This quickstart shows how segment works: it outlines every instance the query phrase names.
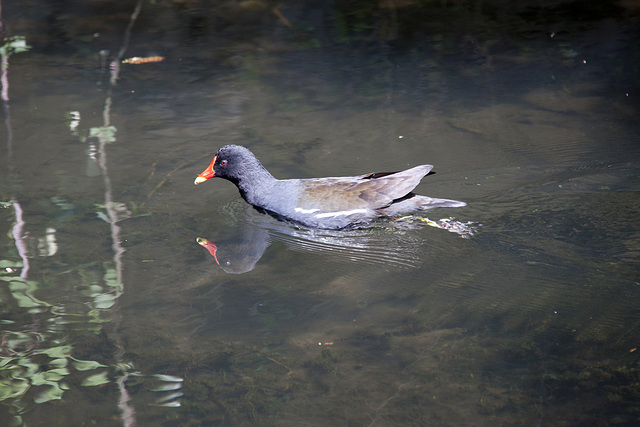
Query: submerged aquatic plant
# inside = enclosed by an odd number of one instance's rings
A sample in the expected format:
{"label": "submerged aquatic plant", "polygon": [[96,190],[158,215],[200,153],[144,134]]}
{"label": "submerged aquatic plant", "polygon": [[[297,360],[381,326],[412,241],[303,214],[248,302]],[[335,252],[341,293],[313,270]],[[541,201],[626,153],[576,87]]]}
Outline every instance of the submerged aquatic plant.
{"label": "submerged aquatic plant", "polygon": [[25,37],[17,35],[15,36],[11,36],[5,39],[5,43],[0,47],[0,56],[7,57],[11,55],[11,54],[25,52],[29,50],[31,46],[27,45]]}

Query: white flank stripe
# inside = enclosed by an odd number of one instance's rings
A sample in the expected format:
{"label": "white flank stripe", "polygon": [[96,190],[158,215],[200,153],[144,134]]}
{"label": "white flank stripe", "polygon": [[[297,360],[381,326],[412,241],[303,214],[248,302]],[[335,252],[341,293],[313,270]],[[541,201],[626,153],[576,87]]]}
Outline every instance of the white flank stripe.
{"label": "white flank stripe", "polygon": [[308,214],[313,213],[319,210],[318,208],[312,209],[305,209],[296,207],[295,210],[296,212]]}
{"label": "white flank stripe", "polygon": [[315,215],[315,217],[320,218],[333,217],[342,216],[346,216],[359,213],[365,213],[369,211],[366,209],[353,209],[355,210],[341,211],[326,213],[324,213]]}

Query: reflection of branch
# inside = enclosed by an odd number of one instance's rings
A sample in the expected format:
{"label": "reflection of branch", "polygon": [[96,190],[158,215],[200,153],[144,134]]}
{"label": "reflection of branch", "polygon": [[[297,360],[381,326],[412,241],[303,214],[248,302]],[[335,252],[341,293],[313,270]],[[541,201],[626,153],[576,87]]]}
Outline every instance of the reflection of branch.
{"label": "reflection of branch", "polygon": [[[172,175],[174,173],[191,164],[196,161],[210,156],[211,154],[207,153],[192,161],[186,161],[182,163],[167,173],[163,179],[148,193],[147,198],[140,206],[143,207],[146,203],[155,193],[158,190],[165,184]],[[145,183],[145,184],[149,182],[155,173],[155,169],[158,162],[152,164],[152,169]]]}
{"label": "reflection of branch", "polygon": [[130,38],[131,31],[136,20],[140,12],[144,0],[138,0],[136,7],[130,18],[130,20],[125,32],[123,43],[120,49],[116,58],[112,64],[112,71],[111,76],[110,83],[113,87],[116,83],[118,78],[120,67],[121,62],[128,47]]}
{"label": "reflection of branch", "polygon": [[[121,228],[117,223],[120,219],[118,214],[117,205],[113,199],[112,186],[107,163],[106,150],[106,144],[113,141],[115,128],[112,128],[110,122],[113,88],[116,84],[119,74],[121,61],[128,47],[132,28],[141,10],[143,0],[138,0],[125,32],[123,43],[116,58],[111,65],[110,85],[105,102],[103,113],[103,131],[98,133],[99,146],[97,160],[103,176],[105,188],[105,206],[111,230],[112,247],[114,254],[113,259],[117,277],[116,279],[121,288],[115,290],[116,299],[121,295],[123,271],[122,257],[125,250],[122,246],[120,239]],[[122,375],[117,381],[120,396],[118,403],[121,419],[125,427],[131,427],[136,424],[135,409],[130,403],[130,398],[126,386],[129,375],[127,371],[123,370]],[[113,344],[117,349],[114,357],[116,362],[123,367],[124,348],[117,333],[120,317],[120,312],[116,308],[111,311],[114,323],[114,333],[112,337]]]}
{"label": "reflection of branch", "polygon": [[[117,57],[112,64],[110,84],[103,111],[103,126],[100,131],[96,133],[99,141],[97,160],[103,176],[105,187],[105,206],[111,230],[112,244],[112,248],[114,252],[114,262],[117,275],[117,282],[122,284],[122,255],[125,251],[120,242],[120,227],[116,224],[120,219],[116,208],[117,204],[113,200],[112,187],[107,164],[106,149],[106,144],[115,141],[114,133],[116,129],[110,126],[110,118],[113,88],[117,81],[119,73],[119,65],[129,43],[130,35],[133,26],[140,12],[144,0],[138,0],[136,7],[130,18],[130,22],[126,29],[123,44],[119,52]],[[120,296],[121,292],[117,289],[116,297]]]}
{"label": "reflection of branch", "polygon": [[376,416],[369,425],[369,427],[373,426],[378,420],[381,417],[378,414],[390,401],[398,397],[402,391],[409,383],[405,383],[400,385],[399,385],[396,393],[392,396],[384,400],[383,403],[376,408],[375,411]]}
{"label": "reflection of branch", "polygon": [[[181,165],[180,165],[167,173],[163,179],[161,180],[147,196],[147,200],[159,189],[161,188],[172,175],[175,172],[181,169],[191,162],[184,161]],[[140,206],[144,206],[145,202]]]}
{"label": "reflection of branch", "polygon": [[[12,40],[2,38],[5,43],[1,48],[0,81],[1,87],[0,91],[5,117],[5,124],[7,132],[7,153],[8,170],[12,172],[13,168],[12,153],[13,155],[13,136],[10,111],[9,98],[9,89],[8,72],[9,64],[8,59],[10,54],[14,51],[20,52],[28,48],[23,38],[12,38]],[[12,229],[12,235],[16,243],[16,247],[23,263],[23,266],[20,277],[24,279],[28,278],[29,262],[26,243],[23,238],[24,233],[23,231],[25,223],[23,219],[23,211],[21,206],[17,199],[12,198],[11,202],[15,212],[16,222]],[[4,29],[1,17],[1,3],[0,5],[0,36],[4,36]],[[17,50],[14,45],[18,47]]]}
{"label": "reflection of branch", "polygon": [[267,357],[267,359],[288,370],[287,376],[294,374],[294,372],[291,368],[280,362],[270,357]]}
{"label": "reflection of branch", "polygon": [[23,219],[23,211],[20,204],[17,200],[12,199],[11,201],[15,211],[16,222],[12,229],[12,234],[15,241],[18,252],[23,262],[23,268],[20,277],[24,279],[28,279],[29,263],[26,244],[23,238],[23,228],[25,223]]}
{"label": "reflection of branch", "polygon": [[289,28],[294,29],[293,25],[291,23],[280,11],[277,6],[272,8],[272,11],[280,21],[281,23]]}
{"label": "reflection of branch", "polygon": [[6,55],[2,55],[1,64],[1,74],[0,79],[2,83],[1,98],[4,102],[9,102],[8,91],[8,58]]}
{"label": "reflection of branch", "polygon": [[[109,174],[105,147],[106,145],[106,139],[103,137],[99,137],[99,146],[97,160],[103,176],[105,188],[105,207],[111,230],[112,246],[114,253],[114,262],[117,275],[117,283],[122,284],[122,255],[124,251],[120,241],[120,234],[121,228],[117,224],[119,219],[118,214],[115,208],[116,204],[113,200],[111,182]],[[120,290],[116,290],[116,297],[119,297],[121,293]],[[110,98],[108,98],[109,102],[105,107],[105,111],[110,104]]]}

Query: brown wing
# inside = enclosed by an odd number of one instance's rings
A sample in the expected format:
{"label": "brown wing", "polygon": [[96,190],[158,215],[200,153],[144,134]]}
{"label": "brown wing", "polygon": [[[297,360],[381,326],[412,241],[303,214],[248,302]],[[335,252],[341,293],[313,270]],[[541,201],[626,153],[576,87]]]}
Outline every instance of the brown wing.
{"label": "brown wing", "polygon": [[375,210],[389,205],[395,200],[403,197],[413,190],[424,176],[432,169],[432,165],[422,165],[404,171],[393,173],[380,173],[368,174],[356,177],[345,177],[312,179],[300,180],[303,185],[298,203],[299,208],[307,210],[314,210],[318,213],[344,211],[359,209],[368,209]]}

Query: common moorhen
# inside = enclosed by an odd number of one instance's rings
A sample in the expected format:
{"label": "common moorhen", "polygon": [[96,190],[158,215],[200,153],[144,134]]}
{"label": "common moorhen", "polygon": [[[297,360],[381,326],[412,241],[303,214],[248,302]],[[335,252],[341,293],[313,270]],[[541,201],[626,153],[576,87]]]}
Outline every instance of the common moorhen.
{"label": "common moorhen", "polygon": [[371,173],[359,176],[280,180],[273,177],[263,166],[250,150],[240,145],[226,145],[219,149],[208,168],[201,173],[195,180],[196,185],[214,177],[227,179],[236,185],[243,199],[257,209],[280,219],[292,221],[311,228],[338,229],[368,222],[380,217],[389,217],[397,214],[438,207],[457,207],[466,206],[464,202],[446,199],[433,198],[415,194],[411,192],[432,169],[433,165],[422,165],[398,172]]}

